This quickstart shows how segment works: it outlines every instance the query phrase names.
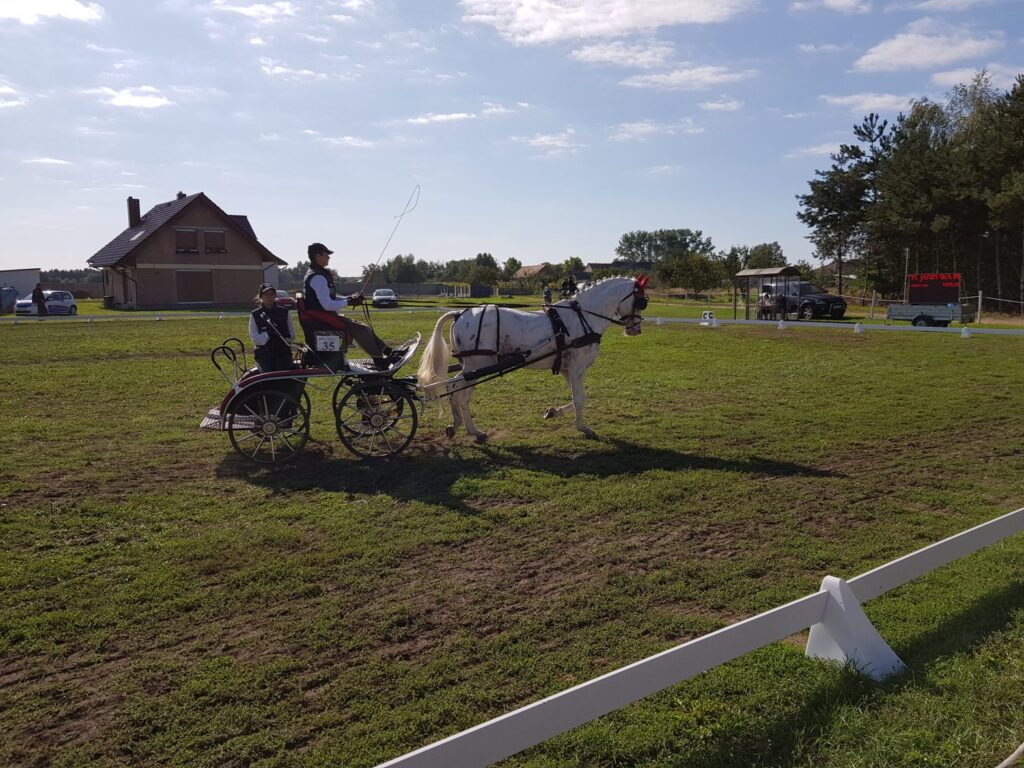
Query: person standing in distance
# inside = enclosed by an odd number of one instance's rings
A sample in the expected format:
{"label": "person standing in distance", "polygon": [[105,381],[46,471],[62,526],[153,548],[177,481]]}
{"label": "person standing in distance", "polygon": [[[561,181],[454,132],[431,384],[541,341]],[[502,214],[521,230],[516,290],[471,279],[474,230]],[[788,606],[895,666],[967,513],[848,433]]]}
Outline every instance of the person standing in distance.
{"label": "person standing in distance", "polygon": [[37,284],[34,289],[31,296],[31,300],[36,304],[39,318],[48,314],[47,308],[45,302],[45,297],[42,289],[41,284]]}
{"label": "person standing in distance", "polygon": [[[329,312],[333,313],[348,306],[357,306],[363,303],[363,296],[357,293],[346,296],[338,296],[335,290],[333,276],[327,267],[333,252],[321,243],[311,243],[307,249],[310,265],[304,279],[304,298],[306,310]],[[394,350],[375,334],[370,327],[343,316],[337,316],[339,323],[355,342],[373,358],[375,367],[383,371],[400,358],[404,350]],[[319,330],[337,330],[338,325],[329,325],[311,316],[302,322],[307,344],[315,350],[315,332]]]}

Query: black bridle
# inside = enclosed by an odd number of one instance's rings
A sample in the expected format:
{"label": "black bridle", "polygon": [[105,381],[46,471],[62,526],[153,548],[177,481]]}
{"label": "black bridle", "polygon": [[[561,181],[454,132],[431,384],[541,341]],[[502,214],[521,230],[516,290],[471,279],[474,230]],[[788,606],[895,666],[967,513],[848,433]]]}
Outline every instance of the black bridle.
{"label": "black bridle", "polygon": [[648,300],[644,288],[635,280],[631,293],[626,295],[617,303],[620,304],[632,295],[633,301],[630,314],[624,315],[617,319],[587,309],[579,308],[583,312],[607,320],[616,325],[622,326],[628,331],[640,325],[642,318],[639,313],[647,308]]}

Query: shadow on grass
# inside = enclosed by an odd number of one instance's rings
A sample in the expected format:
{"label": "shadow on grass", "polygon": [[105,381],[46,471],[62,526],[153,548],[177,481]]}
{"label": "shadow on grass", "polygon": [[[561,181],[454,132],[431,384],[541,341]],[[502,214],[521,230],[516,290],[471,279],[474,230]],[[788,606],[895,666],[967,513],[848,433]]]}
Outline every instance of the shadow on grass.
{"label": "shadow on grass", "polygon": [[267,470],[256,468],[235,454],[228,455],[219,467],[218,476],[242,479],[281,492],[318,490],[351,493],[386,494],[397,499],[414,500],[441,505],[463,514],[478,514],[451,487],[461,479],[484,476],[496,470],[514,468],[564,477],[589,476],[604,478],[635,475],[650,470],[706,470],[778,477],[787,476],[835,477],[836,473],[787,462],[778,462],[766,458],[728,459],[690,454],[612,439],[602,441],[596,450],[583,450],[569,454],[548,448],[538,449],[515,445],[433,446],[386,460],[364,461],[329,456],[321,449],[307,447],[304,454],[289,464]]}
{"label": "shadow on grass", "polygon": [[[971,652],[993,633],[1006,627],[1016,610],[1024,608],[1024,583],[1019,582],[983,596],[967,609],[895,649],[908,666],[908,671],[877,684],[848,667],[834,673],[816,674],[824,679],[799,706],[759,720],[751,728],[737,722],[696,746],[666,756],[661,742],[639,745],[631,752],[616,755],[614,765],[624,768],[655,765],[694,768],[725,768],[755,766],[797,767],[813,764],[814,742],[829,731],[839,710],[848,706],[870,706],[870,700],[878,694],[893,694],[911,686],[920,687],[930,685],[919,676],[924,667],[942,657]],[[579,744],[573,744],[564,755],[566,765],[593,765],[610,764],[607,759],[577,761]],[[711,682],[705,695],[713,696],[715,684]]]}

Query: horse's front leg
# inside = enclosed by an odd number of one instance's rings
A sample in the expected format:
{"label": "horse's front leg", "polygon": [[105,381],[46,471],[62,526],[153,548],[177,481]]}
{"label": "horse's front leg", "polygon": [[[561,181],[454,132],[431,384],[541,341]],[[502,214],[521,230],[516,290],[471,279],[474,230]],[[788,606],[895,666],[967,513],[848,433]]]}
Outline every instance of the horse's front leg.
{"label": "horse's front leg", "polygon": [[465,424],[467,432],[474,437],[477,442],[484,442],[486,439],[486,434],[475,427],[471,416],[469,407],[470,401],[474,387],[468,387],[458,392],[451,397],[454,416],[456,424],[460,418]]}
{"label": "horse's front leg", "polygon": [[583,413],[586,400],[586,396],[583,384],[583,379],[586,368],[584,368],[570,370],[568,377],[572,395],[576,419],[576,428],[580,431],[588,438],[597,438],[597,434],[588,426],[583,422]]}

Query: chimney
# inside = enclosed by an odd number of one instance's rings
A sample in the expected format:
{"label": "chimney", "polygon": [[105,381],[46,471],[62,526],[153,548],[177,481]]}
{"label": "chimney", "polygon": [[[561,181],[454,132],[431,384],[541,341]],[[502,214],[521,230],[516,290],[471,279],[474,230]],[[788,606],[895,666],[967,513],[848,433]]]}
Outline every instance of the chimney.
{"label": "chimney", "polygon": [[128,215],[129,227],[131,228],[139,226],[141,222],[140,207],[140,200],[129,196],[127,199]]}
{"label": "chimney", "polygon": [[187,196],[186,195],[183,191],[179,191],[176,196],[176,199],[179,200],[183,199]]}

